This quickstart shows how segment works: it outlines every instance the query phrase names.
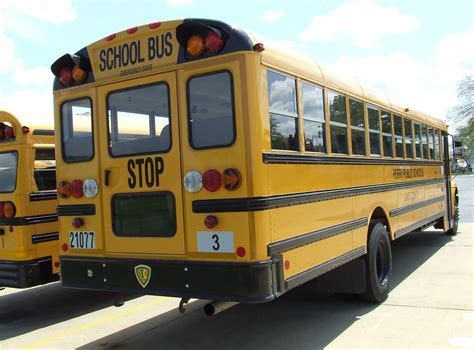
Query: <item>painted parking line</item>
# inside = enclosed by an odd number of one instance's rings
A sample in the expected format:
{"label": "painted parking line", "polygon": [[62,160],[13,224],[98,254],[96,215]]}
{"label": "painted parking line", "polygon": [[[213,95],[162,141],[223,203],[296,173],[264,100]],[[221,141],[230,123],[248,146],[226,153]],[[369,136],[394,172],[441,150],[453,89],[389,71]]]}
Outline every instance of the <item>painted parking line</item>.
{"label": "painted parking line", "polygon": [[158,300],[152,301],[135,307],[131,309],[125,310],[110,316],[104,317],[100,319],[72,329],[67,331],[61,332],[46,338],[44,338],[29,344],[22,348],[22,350],[27,350],[44,347],[59,340],[66,338],[79,333],[86,330],[102,325],[106,324],[115,320],[135,313],[144,310],[162,303],[173,298],[165,297],[160,297]]}

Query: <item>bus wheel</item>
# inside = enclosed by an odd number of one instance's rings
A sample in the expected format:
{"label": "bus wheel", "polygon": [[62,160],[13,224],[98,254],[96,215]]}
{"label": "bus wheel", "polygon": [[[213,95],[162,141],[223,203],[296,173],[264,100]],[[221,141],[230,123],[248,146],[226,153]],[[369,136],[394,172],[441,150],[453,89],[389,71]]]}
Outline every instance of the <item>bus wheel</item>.
{"label": "bus wheel", "polygon": [[365,290],[361,295],[362,298],[373,303],[381,303],[387,299],[390,286],[390,282],[392,270],[392,257],[389,236],[388,238],[388,233],[383,225],[379,223],[372,228],[368,244],[368,252],[365,257],[366,277],[366,285]]}
{"label": "bus wheel", "polygon": [[459,215],[458,201],[456,199],[454,210],[453,223],[452,228],[446,231],[445,230],[445,234],[452,236],[456,235],[458,231]]}

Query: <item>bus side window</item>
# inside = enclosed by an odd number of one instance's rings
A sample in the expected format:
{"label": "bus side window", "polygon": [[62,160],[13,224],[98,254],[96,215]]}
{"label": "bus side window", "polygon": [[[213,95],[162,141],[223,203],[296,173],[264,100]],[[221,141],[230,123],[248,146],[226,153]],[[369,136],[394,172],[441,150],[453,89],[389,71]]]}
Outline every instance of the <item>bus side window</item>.
{"label": "bus side window", "polygon": [[422,139],[423,155],[423,159],[428,159],[428,145],[427,130],[427,126],[426,124],[422,124]]}
{"label": "bus side window", "polygon": [[381,155],[380,134],[380,114],[378,109],[369,105],[367,108],[368,117],[369,131],[370,153],[372,155]]}
{"label": "bus side window", "polygon": [[346,99],[345,95],[339,94],[335,92],[328,91],[328,100],[330,119],[330,127],[331,149],[332,153],[348,154],[348,141],[347,120],[346,103]]}
{"label": "bus side window", "polygon": [[393,118],[394,122],[395,145],[396,157],[401,158],[405,157],[404,156],[404,152],[403,131],[403,120],[401,116],[394,114]]}
{"label": "bus side window", "polygon": [[412,139],[413,141],[412,121],[409,119],[405,118],[404,120],[405,140],[405,144],[406,158],[414,158],[413,148]]}
{"label": "bus side window", "polygon": [[429,151],[429,156],[431,160],[433,160],[435,159],[434,142],[434,136],[433,129],[434,128],[430,127],[428,129]]}
{"label": "bus side window", "polygon": [[417,158],[421,159],[422,157],[421,148],[422,150],[421,141],[421,125],[418,123],[414,123],[415,138],[415,142],[416,158]]}
{"label": "bus side window", "polygon": [[55,152],[54,148],[35,148],[34,175],[34,179],[37,186],[38,191],[52,190],[56,189],[56,173]]}
{"label": "bus side window", "polygon": [[313,152],[326,152],[326,143],[325,122],[323,90],[321,87],[304,82],[302,82],[302,96],[303,114],[304,128],[305,150]]}
{"label": "bus side window", "polygon": [[382,110],[381,113],[382,132],[383,150],[383,155],[386,157],[393,157],[392,136],[392,122],[391,113],[387,111]]}
{"label": "bus side window", "polygon": [[269,102],[270,121],[271,149],[290,150],[299,151],[298,128],[298,117],[296,93],[296,83],[295,79],[269,70],[267,71]]}
{"label": "bus side window", "polygon": [[364,108],[362,102],[350,99],[349,103],[350,109],[350,116],[352,139],[352,153],[356,155],[366,155],[365,142],[365,129]]}
{"label": "bus side window", "polygon": [[440,160],[441,159],[440,146],[440,140],[439,131],[438,129],[434,129],[435,145],[435,158],[436,160]]}

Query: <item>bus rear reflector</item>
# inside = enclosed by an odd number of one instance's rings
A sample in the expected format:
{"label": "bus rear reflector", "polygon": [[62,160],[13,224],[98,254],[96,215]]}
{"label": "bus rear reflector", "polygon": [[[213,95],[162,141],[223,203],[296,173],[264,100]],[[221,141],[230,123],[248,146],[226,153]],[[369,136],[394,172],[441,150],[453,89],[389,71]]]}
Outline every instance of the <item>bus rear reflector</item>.
{"label": "bus rear reflector", "polygon": [[67,243],[63,243],[65,244],[62,244],[62,249],[65,253],[66,252],[69,250],[69,247]]}
{"label": "bus rear reflector", "polygon": [[58,185],[57,191],[58,195],[62,198],[68,198],[70,197],[72,192],[71,187],[71,183],[70,185],[69,181],[60,181]]}
{"label": "bus rear reflector", "polygon": [[74,218],[72,221],[72,226],[77,229],[83,226],[84,224],[84,220],[81,218]]}
{"label": "bus rear reflector", "polygon": [[212,215],[207,215],[204,221],[205,226],[210,229],[214,228],[218,223],[218,218],[216,216]]}
{"label": "bus rear reflector", "polygon": [[244,257],[246,255],[246,251],[244,247],[238,247],[236,252],[239,257]]}
{"label": "bus rear reflector", "polygon": [[215,192],[221,188],[222,184],[222,177],[219,171],[214,169],[211,169],[204,172],[202,182],[205,189],[210,192]]}

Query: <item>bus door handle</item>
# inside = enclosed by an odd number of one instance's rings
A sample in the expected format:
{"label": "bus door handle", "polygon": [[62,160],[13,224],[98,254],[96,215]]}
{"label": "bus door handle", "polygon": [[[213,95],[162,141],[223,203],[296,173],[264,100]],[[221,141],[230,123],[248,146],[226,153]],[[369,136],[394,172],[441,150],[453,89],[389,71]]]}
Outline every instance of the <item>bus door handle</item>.
{"label": "bus door handle", "polygon": [[104,174],[105,178],[105,186],[109,186],[111,171],[110,169],[106,169]]}

